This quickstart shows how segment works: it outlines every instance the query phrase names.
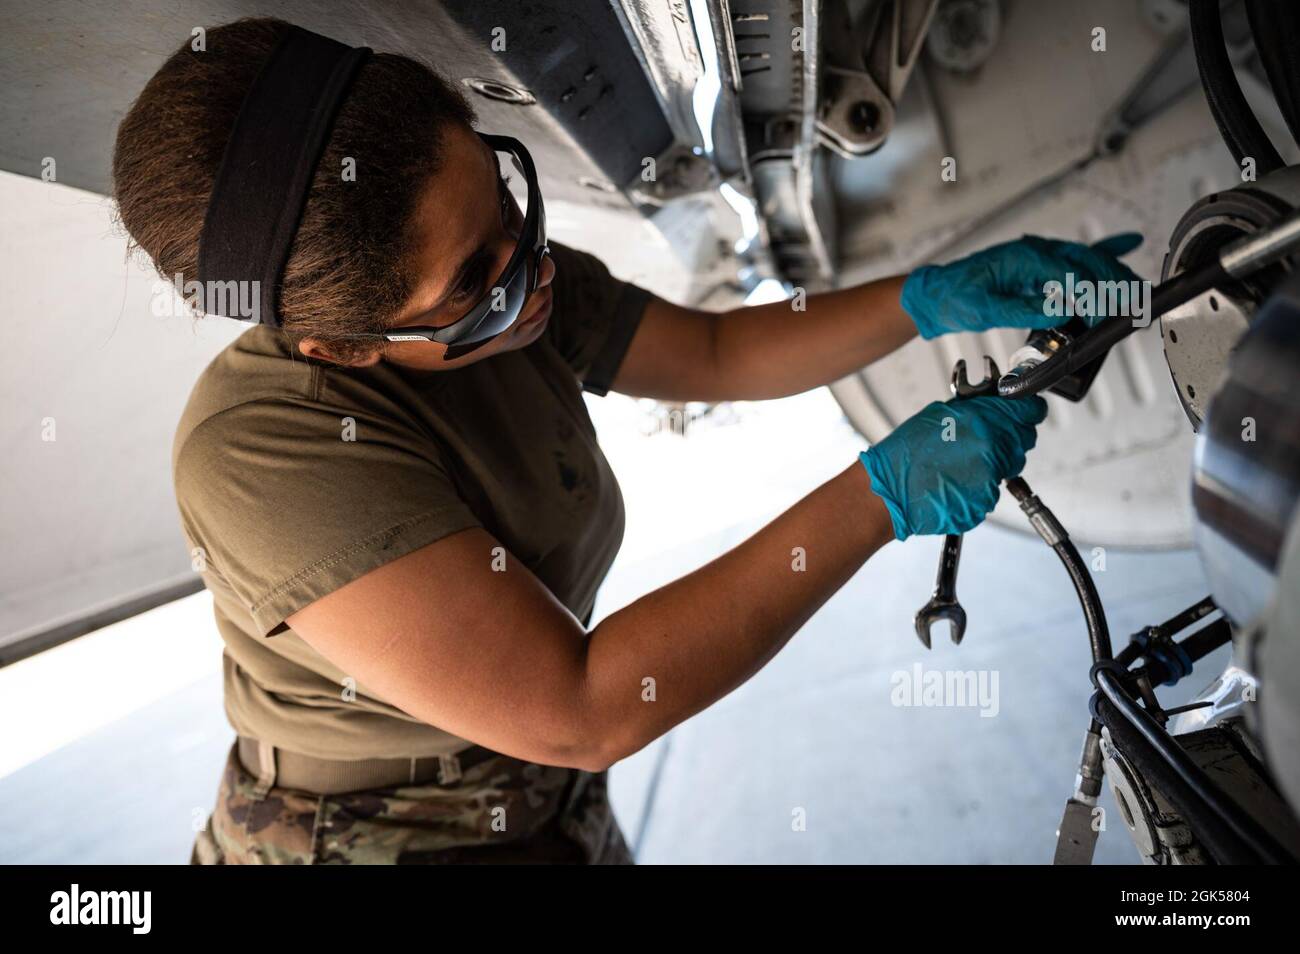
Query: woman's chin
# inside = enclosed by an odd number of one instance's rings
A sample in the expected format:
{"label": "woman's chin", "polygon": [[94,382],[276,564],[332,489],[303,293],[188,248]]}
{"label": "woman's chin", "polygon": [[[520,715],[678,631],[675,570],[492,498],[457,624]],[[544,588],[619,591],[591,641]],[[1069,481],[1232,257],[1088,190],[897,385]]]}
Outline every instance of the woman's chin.
{"label": "woman's chin", "polygon": [[518,344],[513,347],[523,347],[536,341],[544,332],[550,320],[549,307],[545,314],[530,322],[524,327],[519,330]]}

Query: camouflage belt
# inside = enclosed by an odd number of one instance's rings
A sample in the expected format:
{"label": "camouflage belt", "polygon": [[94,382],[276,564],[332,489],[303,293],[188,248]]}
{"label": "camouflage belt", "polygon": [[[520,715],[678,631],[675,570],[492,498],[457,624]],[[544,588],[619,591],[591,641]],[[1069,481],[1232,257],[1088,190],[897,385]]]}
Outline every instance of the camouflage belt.
{"label": "camouflage belt", "polygon": [[417,785],[435,782],[445,785],[459,781],[464,771],[497,755],[482,746],[474,746],[453,755],[416,758],[381,758],[361,760],[334,760],[318,758],[282,749],[249,737],[238,736],[238,758],[247,772],[257,777],[257,789],[264,794],[273,787],[292,789],[319,795],[331,795],[403,785]]}
{"label": "camouflage belt", "polygon": [[465,770],[462,780],[453,784],[401,786],[336,795],[316,795],[279,786],[259,795],[256,776],[243,767],[233,745],[226,761],[215,810],[196,836],[191,862],[199,864],[355,864],[572,863],[627,864],[633,861],[609,806],[605,776],[520,761],[498,754]]}

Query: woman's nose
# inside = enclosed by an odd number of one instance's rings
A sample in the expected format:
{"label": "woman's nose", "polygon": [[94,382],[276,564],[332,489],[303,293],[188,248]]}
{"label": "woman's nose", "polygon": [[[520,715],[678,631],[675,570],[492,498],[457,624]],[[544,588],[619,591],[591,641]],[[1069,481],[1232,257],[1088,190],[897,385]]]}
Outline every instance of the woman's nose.
{"label": "woman's nose", "polygon": [[537,285],[538,289],[547,287],[552,281],[556,272],[556,266],[549,253],[542,256],[542,260],[538,272],[538,280]]}

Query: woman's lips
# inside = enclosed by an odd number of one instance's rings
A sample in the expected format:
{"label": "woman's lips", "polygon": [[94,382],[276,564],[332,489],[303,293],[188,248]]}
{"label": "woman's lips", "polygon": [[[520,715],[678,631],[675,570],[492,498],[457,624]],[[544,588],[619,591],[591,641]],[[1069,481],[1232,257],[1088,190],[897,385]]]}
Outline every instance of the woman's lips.
{"label": "woman's lips", "polygon": [[529,328],[550,315],[553,303],[553,296],[549,289],[547,289],[545,298],[533,311],[530,315],[519,320],[516,324],[517,329]]}

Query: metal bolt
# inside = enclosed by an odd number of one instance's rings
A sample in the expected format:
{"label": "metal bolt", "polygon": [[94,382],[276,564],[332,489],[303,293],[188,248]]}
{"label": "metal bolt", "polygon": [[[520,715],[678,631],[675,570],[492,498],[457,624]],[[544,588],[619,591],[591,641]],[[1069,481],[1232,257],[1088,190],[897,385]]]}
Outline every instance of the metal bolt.
{"label": "metal bolt", "polygon": [[854,103],[849,112],[848,118],[851,127],[859,134],[869,134],[875,131],[879,124],[881,115],[878,107],[872,102],[863,100]]}

